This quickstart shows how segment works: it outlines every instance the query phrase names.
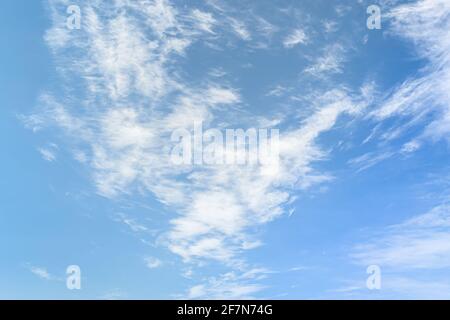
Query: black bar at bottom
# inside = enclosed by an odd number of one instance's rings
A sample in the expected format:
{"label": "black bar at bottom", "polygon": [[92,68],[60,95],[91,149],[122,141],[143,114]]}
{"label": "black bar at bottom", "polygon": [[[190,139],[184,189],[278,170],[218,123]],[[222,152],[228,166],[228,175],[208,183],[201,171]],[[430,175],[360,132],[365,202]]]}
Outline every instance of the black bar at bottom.
{"label": "black bar at bottom", "polygon": [[223,301],[207,301],[154,300],[150,301],[0,301],[0,310],[5,314],[11,312],[16,316],[24,312],[29,312],[35,316],[41,314],[48,316],[54,314],[59,316],[68,315],[82,319],[90,318],[97,313],[103,316],[111,314],[118,319],[133,319],[138,317],[144,319],[273,319],[307,319],[317,316],[328,316],[377,317],[384,318],[393,316],[391,310],[395,310],[403,316],[429,316],[430,310],[437,311],[441,308],[444,313],[450,306],[449,301],[324,301],[270,300],[235,301],[231,300]]}

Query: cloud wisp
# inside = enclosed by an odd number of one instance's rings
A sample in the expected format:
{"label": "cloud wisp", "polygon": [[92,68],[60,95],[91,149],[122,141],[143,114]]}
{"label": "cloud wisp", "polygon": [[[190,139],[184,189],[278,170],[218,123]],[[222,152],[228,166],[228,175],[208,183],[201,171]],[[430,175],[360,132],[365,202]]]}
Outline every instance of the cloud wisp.
{"label": "cloud wisp", "polygon": [[391,25],[389,30],[391,35],[400,37],[409,41],[414,45],[418,58],[424,60],[426,64],[415,76],[406,80],[398,86],[376,110],[371,113],[371,116],[379,122],[396,116],[408,120],[399,127],[392,128],[391,132],[396,134],[384,136],[397,137],[412,127],[419,125],[424,127],[421,133],[416,137],[416,141],[425,140],[435,141],[441,139],[448,140],[450,112],[450,31],[450,2],[443,0],[421,0],[416,2],[399,5],[391,9],[387,17]]}

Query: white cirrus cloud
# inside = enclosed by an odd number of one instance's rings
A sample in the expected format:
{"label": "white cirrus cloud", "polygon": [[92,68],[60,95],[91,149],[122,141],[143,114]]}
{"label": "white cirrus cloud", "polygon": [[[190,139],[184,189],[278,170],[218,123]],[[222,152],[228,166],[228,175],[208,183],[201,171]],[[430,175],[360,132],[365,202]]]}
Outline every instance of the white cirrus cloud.
{"label": "white cirrus cloud", "polygon": [[300,29],[296,29],[284,39],[283,43],[284,47],[288,48],[292,48],[300,44],[306,44],[308,40],[308,38],[304,30]]}
{"label": "white cirrus cloud", "polygon": [[43,159],[49,162],[54,162],[56,159],[56,155],[55,151],[49,148],[39,148],[38,150],[41,155]]}
{"label": "white cirrus cloud", "polygon": [[160,259],[153,257],[148,257],[144,259],[145,261],[146,266],[150,269],[155,269],[161,267],[163,263]]}
{"label": "white cirrus cloud", "polygon": [[34,266],[29,266],[29,271],[40,278],[46,280],[52,280],[54,277],[48,272],[46,268],[42,267]]}
{"label": "white cirrus cloud", "polygon": [[343,73],[344,64],[346,60],[345,55],[346,50],[342,44],[336,43],[337,44],[328,45],[323,51],[323,53],[316,58],[314,58],[313,62],[306,68],[304,72],[313,76],[321,78],[326,77],[330,75]]}
{"label": "white cirrus cloud", "polygon": [[424,128],[417,138],[418,142],[425,139],[430,140],[449,139],[450,127],[450,12],[450,3],[445,0],[421,0],[415,2],[402,4],[392,8],[386,16],[390,23],[389,35],[400,37],[409,41],[414,45],[416,57],[426,62],[425,66],[415,75],[400,83],[382,103],[380,107],[373,111],[370,116],[379,121],[395,117],[406,118],[406,123],[391,129],[393,135],[387,137],[397,138],[412,126],[422,125]]}
{"label": "white cirrus cloud", "polygon": [[411,269],[438,269],[450,267],[450,207],[444,204],[436,207],[428,212],[405,221],[397,225],[391,226],[375,237],[366,243],[361,244],[356,247],[352,257],[359,263],[366,265],[376,264],[384,267],[393,268],[398,270]]}

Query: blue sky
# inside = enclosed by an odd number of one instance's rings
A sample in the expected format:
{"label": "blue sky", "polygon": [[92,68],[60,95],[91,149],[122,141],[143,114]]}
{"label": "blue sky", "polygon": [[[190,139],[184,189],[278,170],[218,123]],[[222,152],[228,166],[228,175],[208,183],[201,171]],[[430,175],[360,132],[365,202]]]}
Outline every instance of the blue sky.
{"label": "blue sky", "polygon": [[[447,0],[311,1],[181,1],[171,0],[116,1],[17,0],[0,2],[0,33],[3,45],[0,54],[0,144],[2,148],[0,190],[0,298],[124,299],[229,298],[318,299],[391,299],[450,298],[450,173],[449,169],[450,107],[450,4]],[[194,122],[202,121],[205,128],[275,128],[280,130],[280,163],[273,167],[218,165],[177,166],[170,162],[171,132],[180,128],[191,130]],[[66,289],[66,267],[78,264],[82,274],[82,290]],[[381,9],[382,29],[367,29],[367,6],[376,4]],[[378,265],[382,273],[381,290],[367,289],[367,266]],[[80,29],[67,28],[68,6],[80,7]]]}

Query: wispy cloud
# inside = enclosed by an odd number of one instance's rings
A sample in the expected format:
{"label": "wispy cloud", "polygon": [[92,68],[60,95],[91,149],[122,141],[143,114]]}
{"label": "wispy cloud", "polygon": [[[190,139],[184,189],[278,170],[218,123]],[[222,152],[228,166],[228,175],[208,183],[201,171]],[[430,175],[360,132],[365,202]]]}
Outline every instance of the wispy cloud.
{"label": "wispy cloud", "polygon": [[123,290],[119,289],[114,289],[105,293],[99,297],[99,299],[104,300],[119,300],[124,299],[128,296],[127,295]]}
{"label": "wispy cloud", "polygon": [[280,85],[278,85],[273,88],[267,93],[267,96],[273,96],[278,97],[282,96],[292,90],[292,88],[287,87]]}
{"label": "wispy cloud", "polygon": [[316,58],[311,65],[306,68],[305,72],[316,77],[325,77],[334,74],[338,74],[343,72],[343,65],[345,61],[345,50],[342,44],[334,44],[328,46],[323,50],[323,54]]}
{"label": "wispy cloud", "polygon": [[360,172],[368,169],[387,159],[391,158],[395,153],[391,151],[387,151],[380,153],[376,153],[370,152],[349,160],[348,164],[357,168],[357,172]]}
{"label": "wispy cloud", "polygon": [[446,268],[450,267],[450,207],[447,205],[441,205],[434,208],[427,213],[410,219],[400,224],[391,226],[384,231],[381,235],[377,235],[374,239],[367,243],[358,245],[353,256],[357,261],[365,265],[376,264],[382,266],[403,269],[433,269]]}
{"label": "wispy cloud", "polygon": [[264,269],[252,269],[243,273],[232,272],[220,275],[220,276],[207,279],[206,283],[194,286],[189,289],[185,298],[190,299],[255,299],[255,294],[264,289],[264,286],[254,283],[254,281],[268,273],[268,271]]}
{"label": "wispy cloud", "polygon": [[251,38],[251,33],[243,22],[233,18],[229,18],[230,24],[234,32],[243,40],[250,40]]}
{"label": "wispy cloud", "polygon": [[134,219],[129,217],[125,214],[124,214],[120,213],[122,214],[117,214],[115,218],[113,219],[117,222],[123,223],[124,224],[130,228],[133,232],[144,232],[148,231],[148,229],[145,225],[141,224]]}
{"label": "wispy cloud", "polygon": [[449,35],[450,19],[450,2],[443,0],[421,0],[416,2],[399,5],[393,8],[387,16],[391,24],[389,34],[401,37],[410,41],[414,44],[416,50],[417,58],[423,59],[427,64],[418,74],[401,83],[372,115],[377,121],[395,117],[405,118],[407,122],[397,129],[396,138],[408,128],[419,124],[425,128],[417,138],[418,140],[428,139],[435,140],[443,138],[448,139],[450,116],[450,100],[448,92],[450,92],[450,39]]}
{"label": "wispy cloud", "polygon": [[43,148],[38,148],[38,150],[41,155],[43,159],[49,162],[53,162],[57,159],[56,158],[55,148],[51,148],[41,147]]}
{"label": "wispy cloud", "polygon": [[30,272],[42,279],[47,280],[51,280],[55,278],[48,272],[46,268],[42,267],[34,266],[29,266],[28,268]]}
{"label": "wispy cloud", "polygon": [[191,16],[194,21],[196,25],[199,29],[208,33],[214,34],[213,28],[216,23],[216,20],[211,13],[202,11],[198,9],[194,9],[192,12]]}
{"label": "wispy cloud", "polygon": [[160,259],[153,257],[148,257],[144,259],[147,267],[150,269],[155,269],[161,267],[163,263],[162,262]]}
{"label": "wispy cloud", "polygon": [[286,48],[292,48],[300,44],[306,44],[308,39],[307,35],[305,33],[302,29],[296,29],[289,35],[284,39],[283,44]]}

